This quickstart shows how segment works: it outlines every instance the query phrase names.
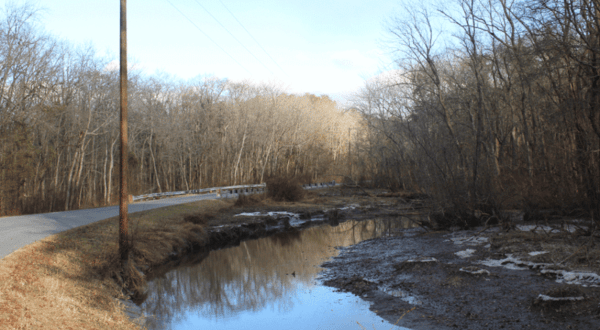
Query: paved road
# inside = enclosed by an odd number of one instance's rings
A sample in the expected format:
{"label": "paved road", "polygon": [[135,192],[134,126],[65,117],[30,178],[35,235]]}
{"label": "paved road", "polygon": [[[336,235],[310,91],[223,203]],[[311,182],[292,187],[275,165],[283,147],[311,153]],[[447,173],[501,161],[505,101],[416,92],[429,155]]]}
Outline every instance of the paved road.
{"label": "paved road", "polygon": [[[7,217],[0,218],[0,259],[20,248],[51,235],[73,228],[109,218],[119,215],[119,206],[112,206],[98,208],[59,212]],[[128,214],[167,206],[188,203],[201,200],[217,198],[216,193],[190,196],[169,198],[165,199],[134,203],[128,206]],[[237,196],[235,193],[227,197],[233,197]]]}

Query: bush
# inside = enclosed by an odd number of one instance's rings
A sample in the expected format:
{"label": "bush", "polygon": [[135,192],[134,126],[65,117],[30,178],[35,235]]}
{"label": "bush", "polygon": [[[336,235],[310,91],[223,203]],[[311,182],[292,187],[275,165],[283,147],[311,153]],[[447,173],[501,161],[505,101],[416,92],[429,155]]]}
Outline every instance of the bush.
{"label": "bush", "polygon": [[267,190],[267,196],[276,201],[299,201],[303,199],[305,192],[296,178],[282,177],[274,177],[266,180]]}

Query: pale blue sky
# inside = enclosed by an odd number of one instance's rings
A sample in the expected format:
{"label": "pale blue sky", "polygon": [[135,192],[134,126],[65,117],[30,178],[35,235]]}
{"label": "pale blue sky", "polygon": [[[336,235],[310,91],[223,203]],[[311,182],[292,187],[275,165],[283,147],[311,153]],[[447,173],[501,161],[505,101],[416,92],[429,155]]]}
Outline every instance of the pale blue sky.
{"label": "pale blue sky", "polygon": [[[344,95],[359,88],[365,79],[374,76],[390,63],[389,56],[377,46],[385,31],[384,21],[397,11],[399,1],[389,0],[259,0],[128,0],[128,44],[129,58],[137,63],[148,74],[164,72],[183,79],[209,74],[234,80],[251,79],[255,81],[277,81],[288,87],[288,92],[301,93],[327,94],[340,101]],[[39,0],[32,2],[46,10],[41,21],[49,33],[76,44],[92,43],[99,52],[118,61],[119,27],[119,0]],[[173,4],[233,57],[234,61],[174,8],[169,2]],[[258,58],[259,62],[213,19],[198,3],[204,7]],[[270,58],[244,30],[222,4],[229,9],[277,63]]]}

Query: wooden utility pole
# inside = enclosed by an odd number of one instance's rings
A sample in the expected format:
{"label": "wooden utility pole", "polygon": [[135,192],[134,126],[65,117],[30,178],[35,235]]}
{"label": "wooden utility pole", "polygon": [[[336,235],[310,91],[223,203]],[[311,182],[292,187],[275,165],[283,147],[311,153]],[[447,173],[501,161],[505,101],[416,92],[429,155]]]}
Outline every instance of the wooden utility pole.
{"label": "wooden utility pole", "polygon": [[349,176],[352,181],[352,169],[351,150],[351,128],[348,128],[348,158]]}
{"label": "wooden utility pole", "polygon": [[128,221],[128,205],[127,182],[128,173],[127,168],[128,159],[127,154],[127,84],[127,44],[126,5],[126,0],[120,0],[120,143],[120,148],[121,152],[120,159],[120,182],[119,237],[119,250],[122,274],[126,274],[125,269],[128,262],[129,256]]}

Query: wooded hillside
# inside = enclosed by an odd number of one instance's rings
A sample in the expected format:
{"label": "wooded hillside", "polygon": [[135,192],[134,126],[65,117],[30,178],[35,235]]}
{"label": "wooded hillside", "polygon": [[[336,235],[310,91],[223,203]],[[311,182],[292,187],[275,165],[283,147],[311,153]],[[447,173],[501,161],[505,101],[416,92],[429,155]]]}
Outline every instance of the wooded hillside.
{"label": "wooded hillside", "polygon": [[[327,96],[291,95],[274,86],[236,82],[210,77],[201,77],[188,81],[179,81],[163,76],[148,76],[131,69],[129,79],[129,193],[134,194],[195,189],[215,186],[264,182],[266,177],[274,175],[302,176],[307,180],[316,179],[341,166],[347,167],[346,155],[350,128],[358,127],[359,115],[341,111]],[[8,7],[0,23],[0,97],[0,215],[56,211],[117,203],[118,196],[119,126],[119,88],[118,70],[109,70],[109,60],[98,57],[92,48],[73,47],[45,33],[37,20],[36,12],[30,6]]]}
{"label": "wooded hillside", "polygon": [[[273,175],[297,175],[309,180],[334,173],[367,180],[380,187],[415,190],[433,195],[441,206],[472,214],[479,211],[495,215],[501,208],[582,210],[597,218],[600,211],[600,16],[597,1],[457,0],[440,7],[405,5],[402,16],[389,20],[388,43],[396,60],[396,69],[370,80],[356,93],[351,110],[342,110],[326,96],[290,95],[276,86],[237,82],[207,76],[183,82],[164,76],[148,76],[132,69],[129,85],[129,143],[130,193],[135,194],[192,189],[223,185],[261,182]],[[98,57],[93,49],[70,46],[44,33],[29,6],[9,8],[0,24],[0,176],[0,215],[63,210],[114,203],[117,194],[118,134],[118,72],[107,69],[110,61]]]}

